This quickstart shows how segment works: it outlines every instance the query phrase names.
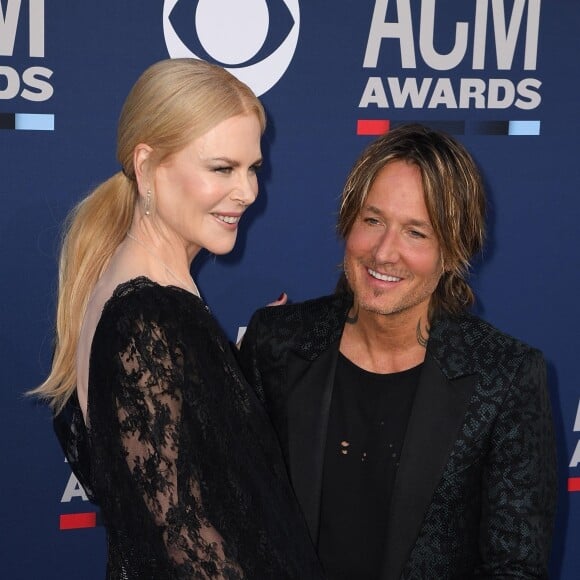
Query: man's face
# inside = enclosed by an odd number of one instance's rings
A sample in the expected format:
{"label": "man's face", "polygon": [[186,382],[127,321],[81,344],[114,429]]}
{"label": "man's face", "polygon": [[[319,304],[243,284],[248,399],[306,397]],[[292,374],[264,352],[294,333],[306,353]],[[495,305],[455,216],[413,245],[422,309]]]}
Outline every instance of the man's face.
{"label": "man's face", "polygon": [[381,315],[416,314],[415,319],[427,317],[429,301],[436,288],[442,273],[442,267],[439,244],[432,227],[425,203],[420,171],[416,165],[403,161],[392,161],[381,169],[369,191],[366,201],[346,238],[345,257],[345,271],[355,297],[355,302],[362,310]]}

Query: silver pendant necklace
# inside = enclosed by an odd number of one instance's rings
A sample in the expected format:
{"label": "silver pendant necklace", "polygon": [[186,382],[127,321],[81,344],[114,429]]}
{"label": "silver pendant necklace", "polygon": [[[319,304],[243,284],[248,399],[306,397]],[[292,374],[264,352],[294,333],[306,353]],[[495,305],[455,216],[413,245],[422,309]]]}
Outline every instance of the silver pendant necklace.
{"label": "silver pendant necklace", "polygon": [[139,245],[165,268],[166,272],[172,276],[183,288],[188,290],[198,297],[200,297],[199,291],[193,279],[190,279],[190,284],[188,284],[175,274],[159,256],[151,250],[140,240],[131,234],[132,233],[127,232],[126,237],[130,239]]}

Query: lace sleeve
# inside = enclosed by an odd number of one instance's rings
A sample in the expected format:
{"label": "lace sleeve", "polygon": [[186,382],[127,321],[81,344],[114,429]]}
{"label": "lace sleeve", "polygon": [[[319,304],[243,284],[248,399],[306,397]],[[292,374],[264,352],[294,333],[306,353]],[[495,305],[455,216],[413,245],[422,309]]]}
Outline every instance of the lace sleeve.
{"label": "lace sleeve", "polygon": [[238,565],[227,556],[224,540],[207,517],[195,466],[188,465],[186,470],[181,468],[179,460],[182,417],[184,354],[180,345],[170,345],[165,332],[158,324],[140,321],[137,330],[127,341],[125,350],[120,353],[121,384],[116,399],[121,444],[132,479],[131,486],[137,495],[141,495],[152,520],[160,530],[169,560],[179,578],[235,579],[244,578]]}

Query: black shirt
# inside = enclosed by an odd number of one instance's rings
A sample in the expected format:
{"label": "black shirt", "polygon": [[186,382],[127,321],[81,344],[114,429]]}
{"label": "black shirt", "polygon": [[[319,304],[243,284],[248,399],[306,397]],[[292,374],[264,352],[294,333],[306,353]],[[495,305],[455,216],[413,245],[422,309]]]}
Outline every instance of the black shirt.
{"label": "black shirt", "polygon": [[422,365],[398,373],[378,374],[363,370],[339,354],[328,425],[323,478],[319,543],[319,554],[329,580],[369,580],[378,578],[383,563],[388,514],[394,480],[416,389]]}

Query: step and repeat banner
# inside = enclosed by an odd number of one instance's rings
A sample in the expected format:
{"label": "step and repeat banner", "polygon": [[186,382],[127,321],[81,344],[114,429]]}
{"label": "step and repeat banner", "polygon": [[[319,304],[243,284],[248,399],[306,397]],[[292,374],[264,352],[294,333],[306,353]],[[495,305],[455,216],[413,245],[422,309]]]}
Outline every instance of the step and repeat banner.
{"label": "step and repeat banner", "polygon": [[11,580],[74,579],[93,580],[104,578],[105,542],[97,507],[90,504],[64,459],[53,434],[48,410],[22,395],[45,378],[51,359],[58,252],[62,223],[71,207],[96,184],[120,169],[115,162],[116,121],[125,95],[141,72],[153,62],[170,57],[193,56],[222,64],[259,93],[270,118],[262,146],[266,160],[259,199],[244,218],[236,249],[226,257],[201,256],[192,266],[203,295],[231,339],[239,336],[253,311],[286,291],[294,302],[333,291],[343,250],[335,232],[337,201],[345,178],[359,152],[377,135],[404,121],[420,121],[454,134],[473,153],[484,175],[490,201],[488,244],[473,273],[479,314],[503,330],[543,350],[547,359],[559,455],[559,506],[550,568],[554,579],[575,580],[580,574],[580,386],[577,372],[580,270],[580,4],[575,0],[177,0],[74,2],[35,0],[0,0],[0,432],[2,467],[0,475],[1,577]]}

